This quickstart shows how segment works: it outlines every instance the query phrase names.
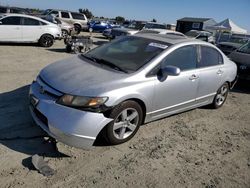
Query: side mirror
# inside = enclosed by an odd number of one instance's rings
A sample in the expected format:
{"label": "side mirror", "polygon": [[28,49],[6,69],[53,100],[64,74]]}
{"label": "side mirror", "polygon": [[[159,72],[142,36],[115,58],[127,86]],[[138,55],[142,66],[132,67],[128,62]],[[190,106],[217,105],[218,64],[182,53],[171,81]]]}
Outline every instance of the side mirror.
{"label": "side mirror", "polygon": [[166,80],[168,76],[176,76],[180,75],[181,71],[180,68],[179,68],[175,66],[167,65],[169,66],[164,67],[166,68],[161,68],[158,73],[157,75],[160,81],[164,81]]}
{"label": "side mirror", "polygon": [[0,26],[2,23],[2,21],[0,21]]}

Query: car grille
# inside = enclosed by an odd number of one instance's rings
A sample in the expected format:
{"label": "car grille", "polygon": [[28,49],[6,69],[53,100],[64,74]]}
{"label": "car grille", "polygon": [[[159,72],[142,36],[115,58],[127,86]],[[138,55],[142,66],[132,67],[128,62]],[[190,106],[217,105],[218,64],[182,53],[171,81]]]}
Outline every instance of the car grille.
{"label": "car grille", "polygon": [[51,97],[56,100],[57,99],[64,94],[59,91],[53,88],[48,84],[39,76],[37,79],[37,81],[40,86],[40,93],[43,94],[44,94]]}
{"label": "car grille", "polygon": [[48,119],[39,111],[35,108],[33,108],[33,111],[36,116],[42,123],[48,127]]}

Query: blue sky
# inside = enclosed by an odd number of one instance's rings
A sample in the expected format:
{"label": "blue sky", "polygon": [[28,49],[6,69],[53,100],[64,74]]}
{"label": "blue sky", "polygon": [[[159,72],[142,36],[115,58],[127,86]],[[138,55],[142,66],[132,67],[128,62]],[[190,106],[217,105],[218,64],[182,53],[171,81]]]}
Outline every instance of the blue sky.
{"label": "blue sky", "polygon": [[232,20],[238,25],[246,29],[250,32],[250,0],[219,0],[215,1],[209,0],[191,0],[179,1],[171,0],[173,1],[161,0],[0,0],[0,5],[5,5],[45,9],[49,8],[66,9],[76,11],[80,8],[88,8],[96,16],[113,17],[122,16],[128,19],[148,20],[157,19],[158,22],[171,23],[176,23],[176,20],[183,17],[209,17],[213,18],[218,22],[228,18]]}

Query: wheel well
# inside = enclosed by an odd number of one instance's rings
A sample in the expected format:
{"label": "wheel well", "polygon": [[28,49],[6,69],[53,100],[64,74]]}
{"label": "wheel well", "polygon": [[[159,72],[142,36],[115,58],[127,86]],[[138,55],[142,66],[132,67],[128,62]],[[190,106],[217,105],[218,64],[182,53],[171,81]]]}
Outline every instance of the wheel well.
{"label": "wheel well", "polygon": [[50,36],[54,39],[55,39],[54,36],[48,33],[44,33],[46,34],[42,34],[40,38],[39,37],[39,41],[44,35],[49,35]]}
{"label": "wheel well", "polygon": [[78,27],[82,28],[81,25],[82,24],[76,23],[72,24],[75,26],[80,26]]}
{"label": "wheel well", "polygon": [[[143,125],[145,120],[146,114],[146,107],[145,103],[141,100],[137,98],[132,98],[128,99],[124,101],[123,101],[120,103],[118,105],[126,101],[134,101],[140,105],[142,109],[143,113],[143,118],[142,123]],[[104,140],[102,139],[106,140],[104,135],[104,137],[103,138],[103,133],[105,133],[107,125],[103,127],[103,128],[98,134],[96,138],[96,140],[94,144],[95,146],[100,140]],[[106,111],[103,113],[105,117],[107,117],[108,118],[112,110],[115,106],[118,106],[116,105],[114,106],[110,109],[111,110]]]}
{"label": "wheel well", "polygon": [[[143,113],[143,121],[142,122],[144,123],[146,115],[146,107],[145,103],[141,100],[137,98],[131,98],[129,99],[128,99],[124,101],[123,101],[120,103],[118,105],[126,101],[134,101],[138,103],[142,109]],[[111,109],[105,112],[104,111],[104,115],[105,117],[109,117],[109,115],[111,112],[111,110],[115,107],[114,105]]]}

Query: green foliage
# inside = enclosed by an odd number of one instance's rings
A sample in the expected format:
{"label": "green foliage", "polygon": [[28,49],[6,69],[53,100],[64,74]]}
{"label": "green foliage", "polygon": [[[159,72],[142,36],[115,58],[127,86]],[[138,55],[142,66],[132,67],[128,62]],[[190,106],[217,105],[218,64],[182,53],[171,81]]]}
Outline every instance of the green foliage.
{"label": "green foliage", "polygon": [[118,16],[114,19],[119,23],[123,23],[125,20],[125,18],[120,16]]}
{"label": "green foliage", "polygon": [[87,9],[79,9],[79,12],[83,14],[85,14],[85,16],[89,19],[93,17],[93,16],[92,12]]}

